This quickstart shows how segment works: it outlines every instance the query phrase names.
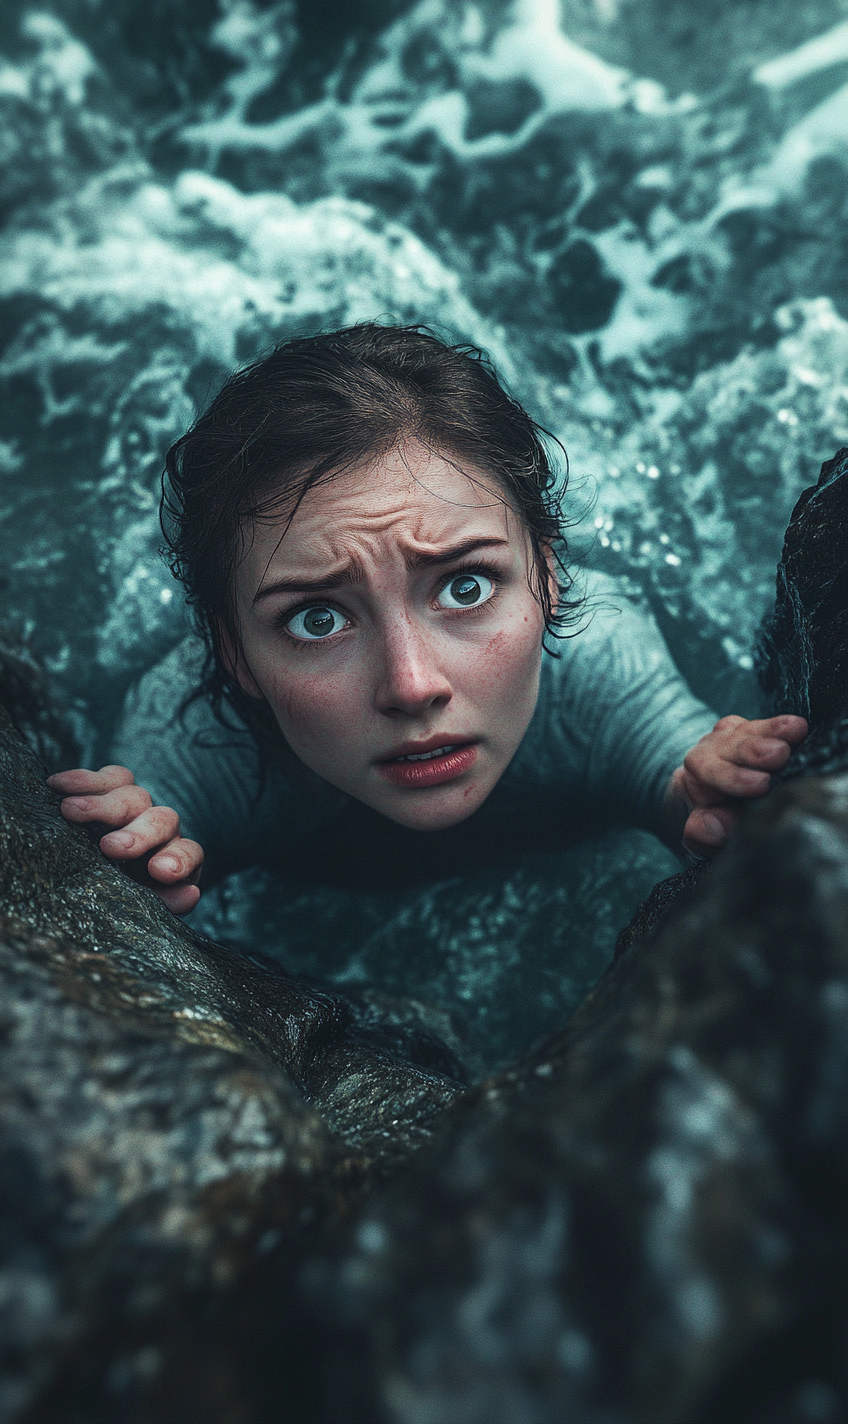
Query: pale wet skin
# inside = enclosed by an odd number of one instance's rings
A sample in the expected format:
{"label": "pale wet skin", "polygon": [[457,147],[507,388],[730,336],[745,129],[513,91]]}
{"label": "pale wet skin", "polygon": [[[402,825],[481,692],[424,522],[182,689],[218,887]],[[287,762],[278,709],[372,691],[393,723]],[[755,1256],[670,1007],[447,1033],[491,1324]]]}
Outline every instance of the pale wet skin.
{"label": "pale wet skin", "polygon": [[[305,764],[339,789],[404,826],[437,831],[464,820],[482,804],[510,762],[529,725],[537,701],[544,616],[531,587],[533,556],[528,536],[493,479],[466,464],[462,469],[414,441],[402,449],[308,492],[287,531],[285,514],[257,526],[238,572],[236,587],[243,655],[236,668],[245,691],[267,700],[289,745]],[[398,757],[431,755],[446,748],[454,754],[426,761],[398,762]]]}
{"label": "pale wet skin", "polygon": [[[464,821],[486,800],[517,750],[532,717],[538,694],[544,616],[532,585],[533,555],[527,532],[492,475],[413,441],[310,489],[292,517],[285,506],[247,531],[235,587],[241,647],[226,639],[223,647],[245,692],[267,701],[289,746],[304,763],[332,785],[405,827],[436,832]],[[703,855],[715,850],[738,819],[740,799],[761,796],[808,728],[802,718],[786,716],[755,721],[726,716],[689,754],[668,785],[669,815],[680,824],[686,846]],[[180,836],[176,811],[155,806],[127,768],[107,767],[96,773],[79,770],[52,776],[50,784],[65,795],[62,811],[71,821],[102,821],[117,828],[100,841],[105,855],[129,862],[147,856],[150,881],[173,911],[184,914],[196,904],[203,849]]]}

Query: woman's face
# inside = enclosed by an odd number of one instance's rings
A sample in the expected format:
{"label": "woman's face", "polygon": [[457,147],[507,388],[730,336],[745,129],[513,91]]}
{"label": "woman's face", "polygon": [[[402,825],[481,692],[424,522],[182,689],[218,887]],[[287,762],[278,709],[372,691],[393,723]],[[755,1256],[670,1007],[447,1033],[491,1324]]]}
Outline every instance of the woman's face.
{"label": "woman's face", "polygon": [[533,555],[527,534],[492,476],[411,443],[309,490],[287,529],[285,512],[257,523],[237,574],[236,595],[243,650],[239,673],[244,690],[267,700],[290,747],[305,764],[331,784],[404,826],[424,830],[442,829],[464,820],[482,804],[511,760],[529,724],[537,699],[544,618],[529,586]]}

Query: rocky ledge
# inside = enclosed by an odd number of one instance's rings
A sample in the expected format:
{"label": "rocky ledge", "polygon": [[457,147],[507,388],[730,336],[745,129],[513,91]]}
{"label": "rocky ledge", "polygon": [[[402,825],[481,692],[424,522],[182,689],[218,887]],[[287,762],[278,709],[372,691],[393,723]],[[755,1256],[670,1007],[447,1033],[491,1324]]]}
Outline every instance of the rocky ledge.
{"label": "rocky ledge", "polygon": [[428,1137],[433,1121],[461,1092],[459,1083],[430,1064],[450,1065],[450,1054],[424,1032],[406,1032],[397,1053],[397,1032],[350,1002],[296,982],[271,963],[242,956],[202,939],[168,912],[151,892],[108,863],[84,832],[63,821],[40,765],[0,707],[0,1186],[3,1196],[3,1260],[0,1269],[1,1417],[9,1420],[46,1407],[67,1371],[124,1379],[127,1356],[154,1359],[153,1336],[165,1333],[164,1321],[188,1309],[188,1294],[228,1287],[254,1254],[348,1211],[369,1185]]}

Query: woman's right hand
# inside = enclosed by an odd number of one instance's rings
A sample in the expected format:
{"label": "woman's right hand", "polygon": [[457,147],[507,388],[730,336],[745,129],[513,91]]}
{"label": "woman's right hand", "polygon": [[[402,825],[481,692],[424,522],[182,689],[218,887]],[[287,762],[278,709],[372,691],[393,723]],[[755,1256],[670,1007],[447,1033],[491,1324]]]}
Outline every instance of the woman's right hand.
{"label": "woman's right hand", "polygon": [[64,797],[59,808],[65,819],[78,824],[92,822],[104,824],[113,828],[99,840],[100,848],[108,858],[124,863],[155,891],[173,913],[182,916],[195,907],[201,895],[197,884],[203,864],[203,850],[198,843],[181,837],[179,817],[172,808],[153,805],[150,794],[135,784],[133,775],[126,767],[111,765],[95,771],[76,769],[51,775],[47,784]]}

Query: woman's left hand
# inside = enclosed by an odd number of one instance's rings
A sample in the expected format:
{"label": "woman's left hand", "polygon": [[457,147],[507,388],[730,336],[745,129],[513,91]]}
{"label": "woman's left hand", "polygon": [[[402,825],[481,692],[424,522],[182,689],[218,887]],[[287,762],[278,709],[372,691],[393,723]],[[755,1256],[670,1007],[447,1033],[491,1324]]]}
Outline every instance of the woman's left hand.
{"label": "woman's left hand", "polygon": [[792,751],[806,736],[809,726],[803,717],[783,715],[761,720],[750,720],[730,715],[718,721],[712,731],[695,745],[672,776],[669,791],[672,808],[687,815],[683,831],[683,845],[696,856],[711,855],[737,824],[744,800],[765,796],[770,787],[771,773],[780,770],[788,761]]}

